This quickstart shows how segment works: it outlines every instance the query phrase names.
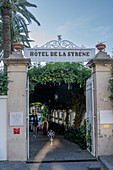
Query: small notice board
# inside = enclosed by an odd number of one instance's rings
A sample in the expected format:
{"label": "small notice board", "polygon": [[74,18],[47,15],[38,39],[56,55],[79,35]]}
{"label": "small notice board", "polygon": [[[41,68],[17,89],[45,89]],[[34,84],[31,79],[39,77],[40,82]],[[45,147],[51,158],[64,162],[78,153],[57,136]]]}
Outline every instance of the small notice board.
{"label": "small notice board", "polygon": [[24,125],[23,122],[23,112],[10,112],[10,126],[23,126]]}
{"label": "small notice board", "polygon": [[113,111],[111,110],[100,110],[100,124],[113,124]]}

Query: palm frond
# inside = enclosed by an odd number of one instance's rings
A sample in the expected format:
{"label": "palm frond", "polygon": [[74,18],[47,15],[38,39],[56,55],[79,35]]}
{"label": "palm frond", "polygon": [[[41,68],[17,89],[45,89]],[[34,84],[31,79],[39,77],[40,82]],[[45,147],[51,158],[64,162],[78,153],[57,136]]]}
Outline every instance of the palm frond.
{"label": "palm frond", "polygon": [[37,25],[41,25],[40,24],[33,14],[28,10],[28,7],[37,7],[36,5],[29,2],[27,1],[29,0],[0,0],[0,52],[2,49],[3,39],[2,32],[3,34],[2,25],[2,13],[4,9],[8,9],[7,8],[12,10],[12,15],[10,19],[11,36],[11,44],[13,44],[17,36],[19,40],[24,46],[30,47],[30,42],[34,41],[32,40],[30,40],[29,37],[28,24],[29,24],[33,21],[37,23]]}
{"label": "palm frond", "polygon": [[38,7],[34,4],[30,3],[27,1],[20,0],[19,2],[18,0],[18,4],[19,6],[23,5],[29,7]]}
{"label": "palm frond", "polygon": [[20,13],[26,18],[29,24],[33,21],[31,20],[35,21],[40,27],[40,23],[38,21],[31,12],[29,12],[27,8],[24,6],[22,7],[24,8],[19,8],[18,11]]}

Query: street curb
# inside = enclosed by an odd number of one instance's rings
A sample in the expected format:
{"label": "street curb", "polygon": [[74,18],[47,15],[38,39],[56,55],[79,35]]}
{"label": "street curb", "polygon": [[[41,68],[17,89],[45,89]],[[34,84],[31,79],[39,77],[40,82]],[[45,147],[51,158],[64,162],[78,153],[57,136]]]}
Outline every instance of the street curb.
{"label": "street curb", "polygon": [[98,156],[98,160],[101,162],[105,169],[106,170],[113,170],[113,166],[107,161],[102,157],[104,156]]}
{"label": "street curb", "polygon": [[96,158],[93,158],[89,159],[85,159],[71,160],[46,160],[48,161],[44,160],[46,161],[42,160],[43,161],[37,160],[27,160],[26,163],[51,163],[64,162],[86,162],[97,161],[97,159]]}

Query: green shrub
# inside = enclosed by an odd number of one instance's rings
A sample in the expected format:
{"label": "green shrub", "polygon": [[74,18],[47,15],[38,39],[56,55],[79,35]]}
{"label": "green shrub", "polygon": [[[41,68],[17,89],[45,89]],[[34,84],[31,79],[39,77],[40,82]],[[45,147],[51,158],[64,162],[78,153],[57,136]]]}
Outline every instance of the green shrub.
{"label": "green shrub", "polygon": [[41,122],[43,122],[45,118],[46,120],[47,118],[43,116],[42,118],[41,116]]}
{"label": "green shrub", "polygon": [[65,130],[65,126],[62,124],[58,124],[54,122],[49,122],[49,129],[53,129],[54,130],[56,134],[63,135],[65,139],[66,139],[77,144],[83,149],[89,148],[90,152],[92,147],[91,131],[91,125],[88,126],[87,131],[86,133],[86,120],[84,120],[83,125],[80,126],[78,130],[73,129],[75,128],[69,127],[69,128]]}
{"label": "green shrub", "polygon": [[6,95],[7,95],[8,87],[8,81],[9,83],[8,78],[6,74],[6,73],[1,74],[0,72],[0,95],[3,95],[1,96]]}
{"label": "green shrub", "polygon": [[90,123],[87,129],[86,142],[87,140],[87,147],[91,152],[92,150],[92,139],[91,135],[92,127]]}
{"label": "green shrub", "polygon": [[82,149],[86,149],[87,148],[86,139],[86,121],[84,121],[84,124],[80,126],[81,127],[77,130],[73,129],[72,127],[67,129],[64,134],[64,138],[79,145]]}
{"label": "green shrub", "polygon": [[49,129],[50,129],[54,130],[56,134],[60,135],[64,135],[65,128],[63,124],[59,124],[51,121],[49,121]]}

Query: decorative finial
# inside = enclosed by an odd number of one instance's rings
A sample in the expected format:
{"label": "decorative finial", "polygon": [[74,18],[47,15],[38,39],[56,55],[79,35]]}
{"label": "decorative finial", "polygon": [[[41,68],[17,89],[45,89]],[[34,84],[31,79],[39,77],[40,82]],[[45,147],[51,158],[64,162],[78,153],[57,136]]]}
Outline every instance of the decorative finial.
{"label": "decorative finial", "polygon": [[102,50],[106,48],[106,45],[102,43],[100,43],[96,45],[96,47],[99,51],[100,52],[104,52]]}
{"label": "decorative finial", "polygon": [[61,41],[62,39],[62,35],[58,35],[58,41]]}
{"label": "decorative finial", "polygon": [[13,43],[13,48],[16,49],[16,52],[20,52],[21,48],[22,50],[23,45],[19,43]]}

